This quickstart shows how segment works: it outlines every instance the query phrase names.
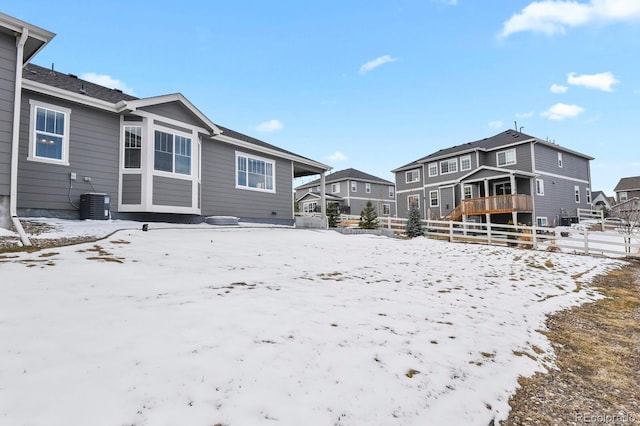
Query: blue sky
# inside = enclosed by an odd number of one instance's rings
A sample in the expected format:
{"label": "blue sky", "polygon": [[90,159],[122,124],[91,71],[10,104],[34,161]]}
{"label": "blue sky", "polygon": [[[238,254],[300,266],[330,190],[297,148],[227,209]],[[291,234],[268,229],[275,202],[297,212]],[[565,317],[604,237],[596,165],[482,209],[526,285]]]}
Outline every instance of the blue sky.
{"label": "blue sky", "polygon": [[609,196],[620,177],[640,175],[640,0],[529,1],[512,0],[268,1],[156,1],[64,2],[3,0],[1,11],[58,34],[32,62],[73,74],[144,97],[180,92],[215,122],[340,169],[352,167],[393,181],[391,170],[443,148],[487,137],[518,125],[524,132],[595,157],[591,169],[593,190],[605,190]]}

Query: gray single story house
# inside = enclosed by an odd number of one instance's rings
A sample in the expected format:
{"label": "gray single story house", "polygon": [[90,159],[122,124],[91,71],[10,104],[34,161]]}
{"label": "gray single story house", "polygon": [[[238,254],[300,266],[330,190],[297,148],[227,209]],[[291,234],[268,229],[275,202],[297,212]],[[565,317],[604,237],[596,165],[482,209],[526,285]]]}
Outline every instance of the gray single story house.
{"label": "gray single story house", "polygon": [[21,228],[18,216],[44,216],[78,218],[98,200],[98,212],[107,210],[112,218],[198,222],[209,216],[234,216],[242,220],[283,224],[294,224],[293,178],[318,174],[322,181],[329,166],[224,127],[212,121],[180,93],[151,97],[142,99],[80,79],[75,75],[31,64],[31,60],[55,35],[49,31],[0,13],[0,226]]}

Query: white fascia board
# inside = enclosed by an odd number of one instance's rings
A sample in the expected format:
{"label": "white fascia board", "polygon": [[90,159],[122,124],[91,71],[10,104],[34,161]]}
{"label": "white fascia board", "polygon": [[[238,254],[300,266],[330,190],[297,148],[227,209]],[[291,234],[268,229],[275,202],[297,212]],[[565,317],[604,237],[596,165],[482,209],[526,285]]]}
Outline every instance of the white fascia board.
{"label": "white fascia board", "polygon": [[179,121],[145,111],[137,110],[131,110],[130,114],[150,119],[159,121],[160,123],[164,123],[178,127],[187,128],[191,129],[196,133],[210,134],[210,131],[204,128]]}
{"label": "white fascia board", "polygon": [[540,144],[565,152],[584,158],[588,160],[594,160],[594,157],[584,154],[578,152],[561,146],[553,143],[538,139],[536,139],[534,143]]}
{"label": "white fascia board", "polygon": [[459,151],[454,152],[450,152],[449,154],[442,155],[435,157],[426,158],[416,161],[421,165],[439,161],[444,159],[461,156],[462,155],[469,154],[482,149],[476,147],[475,148],[471,148]]}
{"label": "white fascia board", "polygon": [[230,143],[230,144],[277,157],[286,159],[321,169],[321,170],[328,171],[332,169],[330,166],[308,159],[269,148],[253,144],[249,142],[239,140],[219,133],[218,135],[212,136],[211,139],[223,142]]}
{"label": "white fascia board", "polygon": [[173,94],[163,95],[141,99],[125,101],[124,109],[130,109],[133,111],[148,106],[172,102],[180,102],[185,106],[204,123],[210,128],[210,131],[204,133],[221,134],[221,130],[184,96],[180,93],[175,93]]}
{"label": "white fascia board", "polygon": [[589,184],[589,181],[587,180],[575,178],[570,177],[551,173],[549,173],[541,171],[536,171],[537,174],[534,176],[548,176],[554,178],[567,180],[576,182],[585,183]]}
{"label": "white fascia board", "polygon": [[528,139],[519,141],[515,141],[509,144],[501,145],[497,147],[491,148],[482,148],[480,149],[486,152],[489,152],[502,150],[527,143],[535,143],[539,141],[539,140],[535,138],[530,138],[532,139]]}
{"label": "white fascia board", "polygon": [[22,88],[28,90],[38,93],[66,100],[83,105],[115,113],[121,112],[117,108],[116,104],[98,99],[89,97],[85,95],[37,82],[27,79],[23,79]]}
{"label": "white fascia board", "polygon": [[29,36],[40,40],[46,43],[55,37],[56,34],[42,28],[26,22],[0,12],[0,25],[10,30],[18,33],[22,32],[23,28],[27,28],[29,31]]}

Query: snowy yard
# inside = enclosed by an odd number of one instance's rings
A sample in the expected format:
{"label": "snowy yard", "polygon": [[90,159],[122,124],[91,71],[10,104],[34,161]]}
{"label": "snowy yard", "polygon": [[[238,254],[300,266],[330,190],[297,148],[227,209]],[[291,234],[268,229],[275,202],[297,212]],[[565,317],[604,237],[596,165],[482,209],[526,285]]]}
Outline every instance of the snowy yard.
{"label": "snowy yard", "polygon": [[554,363],[549,343],[541,332],[546,314],[598,297],[587,285],[592,277],[623,264],[619,261],[547,252],[436,241],[424,238],[402,240],[362,235],[346,236],[336,232],[272,228],[219,228],[202,226],[162,229],[151,224],[149,232],[127,229],[95,243],[24,253],[0,253],[0,424],[7,425],[276,425],[431,425],[450,424],[487,425],[491,419],[504,419],[519,375],[530,375]]}

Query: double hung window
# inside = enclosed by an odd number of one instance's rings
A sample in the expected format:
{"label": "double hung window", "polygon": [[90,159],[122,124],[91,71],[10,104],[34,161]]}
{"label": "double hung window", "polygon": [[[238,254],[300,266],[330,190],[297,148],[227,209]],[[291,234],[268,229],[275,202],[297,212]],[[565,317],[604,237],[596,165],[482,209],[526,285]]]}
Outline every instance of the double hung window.
{"label": "double hung window", "polygon": [[71,110],[66,108],[50,105],[31,100],[31,120],[29,158],[31,160],[68,165],[69,155],[69,119]]}
{"label": "double hung window", "polygon": [[275,191],[274,175],[275,165],[275,161],[251,156],[246,154],[236,153],[237,173],[237,179],[236,183],[237,187],[271,192]]}
{"label": "double hung window", "polygon": [[154,135],[154,170],[186,175],[191,175],[191,139],[186,137],[165,132],[159,130],[155,130]]}
{"label": "double hung window", "polygon": [[497,165],[499,166],[503,166],[516,164],[516,156],[515,149],[509,149],[511,150],[502,151],[497,153]]}

